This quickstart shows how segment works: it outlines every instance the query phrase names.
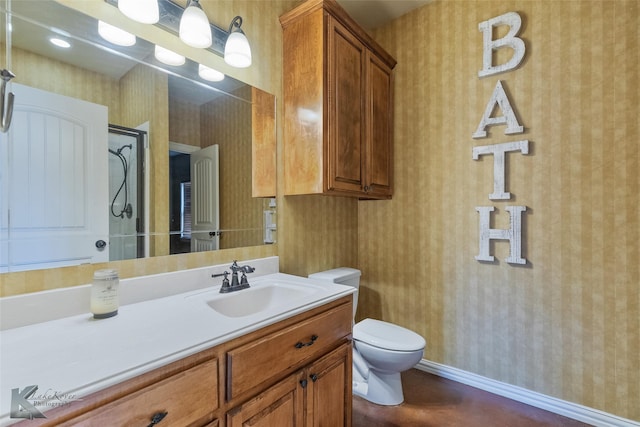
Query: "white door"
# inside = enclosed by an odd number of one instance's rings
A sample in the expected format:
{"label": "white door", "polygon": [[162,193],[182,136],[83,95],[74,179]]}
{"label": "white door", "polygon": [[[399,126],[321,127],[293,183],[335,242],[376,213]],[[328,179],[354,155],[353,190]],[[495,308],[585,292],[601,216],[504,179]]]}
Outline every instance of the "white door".
{"label": "white door", "polygon": [[192,224],[191,247],[191,252],[214,250],[219,249],[219,170],[218,145],[213,145],[190,154],[191,182],[191,200],[192,204],[191,215]]}
{"label": "white door", "polygon": [[2,213],[2,226],[8,238],[8,256],[0,260],[8,262],[10,271],[63,266],[108,261],[108,247],[98,248],[100,241],[108,243],[108,181],[107,144],[108,111],[107,107],[13,83],[12,88],[15,98],[12,124],[8,133],[0,135],[0,144],[7,145],[6,159],[8,174],[4,173],[0,208],[9,210]]}
{"label": "white door", "polygon": [[8,197],[9,167],[8,156],[9,152],[8,147],[8,139],[4,134],[0,134],[0,273],[4,273],[8,271],[8,259],[9,261],[8,252]]}

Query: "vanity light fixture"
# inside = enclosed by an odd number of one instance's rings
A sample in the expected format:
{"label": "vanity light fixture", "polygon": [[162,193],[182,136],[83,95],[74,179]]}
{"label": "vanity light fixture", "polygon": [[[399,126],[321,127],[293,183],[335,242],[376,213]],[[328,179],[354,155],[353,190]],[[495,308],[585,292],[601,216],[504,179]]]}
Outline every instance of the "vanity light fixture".
{"label": "vanity light fixture", "polygon": [[239,68],[245,68],[250,66],[252,62],[251,49],[247,38],[241,28],[242,22],[242,17],[236,15],[233,19],[229,27],[229,35],[226,42],[224,52],[224,59],[227,64]]}
{"label": "vanity light fixture", "polygon": [[167,65],[176,66],[182,66],[185,62],[185,57],[163,47],[156,45],[155,48],[154,55],[157,60]]}
{"label": "vanity light fixture", "polygon": [[71,47],[70,43],[67,41],[60,38],[54,37],[52,37],[48,40],[53,44],[61,48],[67,49]]}
{"label": "vanity light fixture", "polygon": [[199,64],[198,71],[199,76],[203,79],[209,81],[215,82],[222,81],[226,76],[221,72],[212,68],[206,66],[202,64]]}
{"label": "vanity light fixture", "polygon": [[212,36],[211,27],[207,16],[201,6],[198,0],[189,0],[187,7],[184,11],[180,20],[179,31],[179,36],[182,41],[188,45],[197,48],[208,48],[212,43]]}
{"label": "vanity light fixture", "polygon": [[131,46],[135,45],[136,41],[135,35],[100,20],[98,22],[98,32],[102,38],[114,44],[121,46]]}
{"label": "vanity light fixture", "polygon": [[[194,47],[201,46],[195,41],[190,39],[186,32],[201,34],[200,37],[210,39],[205,49],[209,50],[224,58],[226,63],[237,68],[249,67],[252,62],[251,49],[248,40],[241,27],[243,20],[240,16],[234,17],[227,31],[210,23],[198,0],[188,0],[186,9],[170,0],[103,0],[109,4],[118,7],[125,15],[139,22],[154,23],[159,27],[178,36],[187,44]],[[152,8],[155,21],[148,19],[144,22],[133,14],[129,15],[125,10],[134,9],[130,4],[139,5],[143,17],[150,18]],[[199,22],[209,23],[209,38],[203,26],[202,30],[192,31],[200,25],[186,23],[193,15],[200,16]],[[205,41],[199,41],[203,46]],[[181,24],[185,21],[185,26]]]}
{"label": "vanity light fixture", "polygon": [[118,0],[117,5],[119,10],[127,17],[135,21],[146,24],[156,24],[159,20],[159,9],[158,0]]}

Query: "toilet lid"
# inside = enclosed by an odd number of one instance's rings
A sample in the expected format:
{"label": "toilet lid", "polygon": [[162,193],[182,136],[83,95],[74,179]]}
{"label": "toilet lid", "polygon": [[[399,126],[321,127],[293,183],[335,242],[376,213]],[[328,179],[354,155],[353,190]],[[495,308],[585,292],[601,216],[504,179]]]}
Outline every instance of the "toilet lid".
{"label": "toilet lid", "polygon": [[404,351],[414,351],[424,349],[426,343],[423,337],[412,331],[394,324],[378,320],[370,319],[364,319],[353,326],[353,338],[357,340],[373,346],[389,350]]}

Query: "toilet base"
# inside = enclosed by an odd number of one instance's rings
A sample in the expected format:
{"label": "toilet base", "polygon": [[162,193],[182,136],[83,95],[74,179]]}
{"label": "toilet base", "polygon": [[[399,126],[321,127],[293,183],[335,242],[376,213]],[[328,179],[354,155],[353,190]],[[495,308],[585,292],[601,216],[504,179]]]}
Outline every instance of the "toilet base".
{"label": "toilet base", "polygon": [[367,381],[353,381],[353,394],[361,397],[375,404],[387,406],[398,405],[403,403],[404,399],[400,373],[383,373],[370,370]]}

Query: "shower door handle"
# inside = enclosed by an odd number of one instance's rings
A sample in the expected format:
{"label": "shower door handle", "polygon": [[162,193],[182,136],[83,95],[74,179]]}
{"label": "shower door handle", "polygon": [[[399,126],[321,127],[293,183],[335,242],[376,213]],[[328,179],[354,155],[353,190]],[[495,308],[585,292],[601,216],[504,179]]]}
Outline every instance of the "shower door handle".
{"label": "shower door handle", "polygon": [[95,245],[98,250],[102,250],[106,247],[107,243],[103,240],[97,240],[95,243]]}

